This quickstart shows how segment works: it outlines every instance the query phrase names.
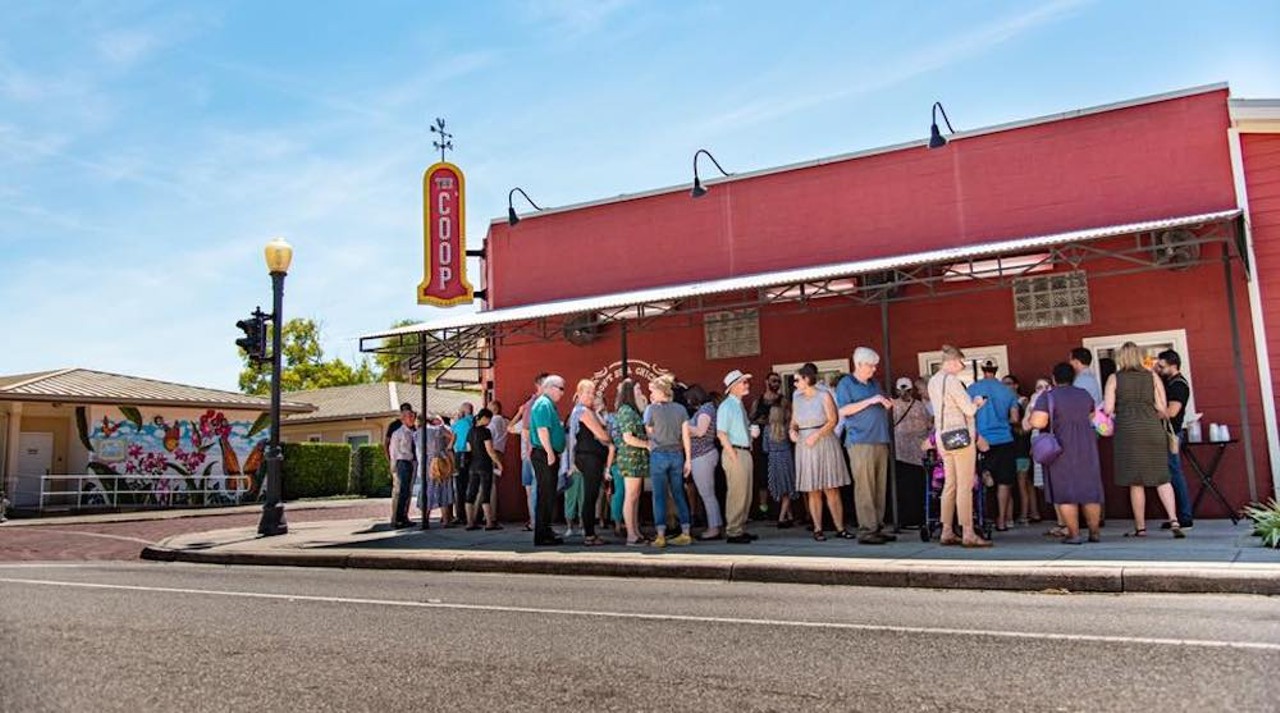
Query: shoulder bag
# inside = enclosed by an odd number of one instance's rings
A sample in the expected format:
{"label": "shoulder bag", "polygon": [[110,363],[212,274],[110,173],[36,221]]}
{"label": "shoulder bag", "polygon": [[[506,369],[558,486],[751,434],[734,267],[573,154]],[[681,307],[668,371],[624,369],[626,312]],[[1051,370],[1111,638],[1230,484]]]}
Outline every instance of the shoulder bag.
{"label": "shoulder bag", "polygon": [[[939,434],[938,442],[944,450],[950,451],[966,448],[972,445],[972,437],[966,423],[966,427],[945,431]],[[949,398],[946,387],[946,380],[949,376],[944,376],[940,421],[945,424],[945,407]]]}
{"label": "shoulder bag", "polygon": [[453,475],[454,467],[454,461],[452,453],[444,452],[432,458],[430,465],[430,479],[436,482],[441,482],[447,480]]}
{"label": "shoulder bag", "polygon": [[1034,462],[1043,466],[1049,466],[1062,454],[1063,448],[1059,440],[1053,432],[1053,403],[1052,390],[1047,393],[1049,422],[1046,429],[1034,437],[1031,444],[1031,457]]}
{"label": "shoulder bag", "polygon": [[1181,440],[1179,435],[1174,431],[1171,420],[1165,419],[1164,422],[1166,435],[1168,442],[1168,447],[1170,454],[1177,455],[1180,451]]}

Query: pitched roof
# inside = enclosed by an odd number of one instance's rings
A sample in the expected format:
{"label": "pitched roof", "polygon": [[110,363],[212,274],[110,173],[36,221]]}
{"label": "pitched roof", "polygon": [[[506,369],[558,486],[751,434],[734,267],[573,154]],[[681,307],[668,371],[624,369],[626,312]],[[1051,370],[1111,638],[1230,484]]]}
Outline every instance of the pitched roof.
{"label": "pitched roof", "polygon": [[[112,404],[267,410],[270,406],[270,399],[239,393],[79,368],[70,368],[36,373],[0,376],[0,401],[23,401],[64,402],[82,404]],[[282,412],[304,412],[313,409],[307,403],[282,402]]]}
{"label": "pitched roof", "polygon": [[[314,405],[316,410],[309,413],[291,414],[283,419],[286,424],[344,420],[396,415],[402,402],[410,402],[416,410],[421,408],[420,385],[402,382],[380,382],[378,383],[334,387],[305,391],[287,392],[282,396],[296,402],[302,402]],[[474,391],[445,390],[428,387],[428,411],[435,413],[452,414],[464,402],[470,401],[478,406],[483,394]]]}

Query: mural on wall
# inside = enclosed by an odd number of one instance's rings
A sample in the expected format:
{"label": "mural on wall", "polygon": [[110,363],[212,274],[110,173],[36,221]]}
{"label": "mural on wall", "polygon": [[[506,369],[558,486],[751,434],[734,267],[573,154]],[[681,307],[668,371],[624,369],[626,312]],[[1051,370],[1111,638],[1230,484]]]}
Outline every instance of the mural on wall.
{"label": "mural on wall", "polygon": [[76,409],[77,432],[82,443],[89,452],[88,470],[98,476],[84,485],[82,505],[205,505],[238,503],[256,499],[260,483],[258,476],[268,438],[269,414],[263,413],[254,421],[229,421],[223,412],[209,409],[196,419],[167,421],[160,414],[146,418],[137,407],[122,406],[118,409],[123,419],[114,421],[107,415],[90,424],[85,406]]}
{"label": "mural on wall", "polygon": [[[612,406],[614,402],[617,386],[623,378],[622,361],[616,361],[595,372],[590,378],[596,383],[596,401]],[[637,359],[629,359],[627,375],[640,385],[647,392],[649,382],[660,376],[670,374],[669,370],[657,364]]]}

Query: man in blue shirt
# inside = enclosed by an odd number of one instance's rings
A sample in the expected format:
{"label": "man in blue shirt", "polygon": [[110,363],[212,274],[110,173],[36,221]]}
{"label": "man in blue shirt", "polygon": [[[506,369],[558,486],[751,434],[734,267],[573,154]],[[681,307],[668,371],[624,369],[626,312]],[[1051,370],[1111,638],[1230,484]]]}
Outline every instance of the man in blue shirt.
{"label": "man in blue shirt", "polygon": [[1090,351],[1082,347],[1072,348],[1070,353],[1069,362],[1076,373],[1073,385],[1086,391],[1094,399],[1095,407],[1103,405],[1103,396],[1099,381],[1097,377],[1092,370],[1091,366],[1093,358]]}
{"label": "man in blue shirt", "polygon": [[865,544],[883,544],[897,538],[884,530],[884,520],[889,446],[892,435],[888,418],[893,402],[887,398],[874,378],[880,359],[875,350],[860,346],[853,352],[854,372],[841,378],[836,390],[838,413],[844,424],[844,442],[848,456],[854,487],[854,503],[858,520],[859,542]]}
{"label": "man in blue shirt", "polygon": [[978,437],[978,449],[982,456],[982,473],[989,473],[996,483],[998,509],[995,528],[999,531],[1008,531],[1008,523],[1012,518],[1012,489],[1016,482],[1016,464],[1017,450],[1011,425],[1019,420],[1017,395],[996,376],[998,369],[994,363],[988,361],[982,365],[983,378],[969,387],[968,392],[973,397],[984,397],[986,401],[976,414],[976,422]]}
{"label": "man in blue shirt", "polygon": [[473,405],[469,402],[464,402],[460,407],[457,415],[450,426],[454,436],[455,461],[457,469],[455,480],[455,517],[452,524],[457,525],[464,524],[467,518],[465,507],[467,500],[471,454],[468,449],[469,434],[473,423]]}

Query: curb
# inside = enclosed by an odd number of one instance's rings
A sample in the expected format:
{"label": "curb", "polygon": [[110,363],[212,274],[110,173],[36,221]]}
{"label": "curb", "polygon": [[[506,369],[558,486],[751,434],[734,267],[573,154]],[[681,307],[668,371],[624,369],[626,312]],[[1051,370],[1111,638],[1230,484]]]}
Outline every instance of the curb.
{"label": "curb", "polygon": [[522,574],[706,580],[713,581],[877,587],[1017,591],[1055,591],[1101,593],[1226,594],[1280,595],[1280,572],[1232,571],[1178,568],[1125,567],[959,566],[887,565],[857,560],[832,567],[830,562],[788,562],[671,561],[589,557],[430,552],[407,555],[393,553],[273,552],[187,550],[148,546],[139,555],[144,560],[206,564]]}

